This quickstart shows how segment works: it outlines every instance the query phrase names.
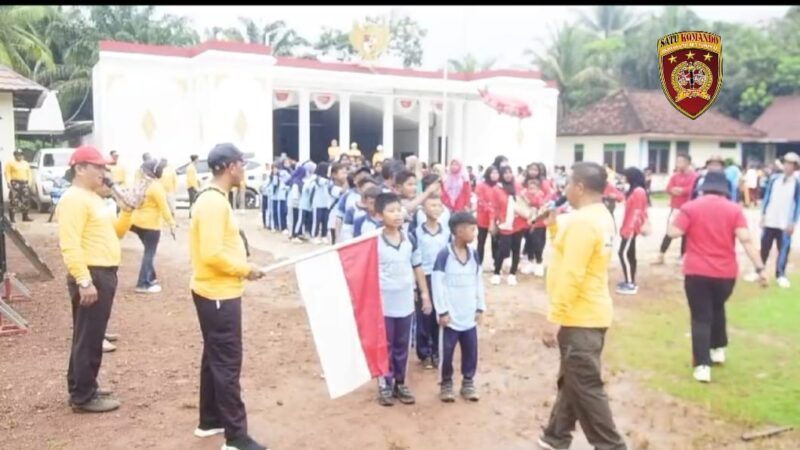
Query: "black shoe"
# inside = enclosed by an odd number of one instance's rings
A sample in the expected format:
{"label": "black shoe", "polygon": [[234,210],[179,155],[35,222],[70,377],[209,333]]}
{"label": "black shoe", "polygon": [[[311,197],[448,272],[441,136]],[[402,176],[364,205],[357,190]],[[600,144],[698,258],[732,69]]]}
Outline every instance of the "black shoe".
{"label": "black shoe", "polygon": [[194,435],[199,438],[205,438],[224,433],[225,430],[223,425],[220,423],[211,423],[207,424],[201,423],[194,431]]}
{"label": "black shoe", "polygon": [[393,406],[395,402],[392,393],[392,389],[388,387],[383,387],[379,389],[378,398],[378,403],[382,406],[390,407]]}
{"label": "black shoe", "polygon": [[404,384],[399,384],[399,383],[395,385],[393,392],[393,396],[398,399],[401,403],[409,405],[415,403],[415,398],[408,387]]}
{"label": "black shoe", "polygon": [[233,440],[226,440],[226,443],[222,446],[221,450],[268,450],[268,448],[260,444],[248,436]]}

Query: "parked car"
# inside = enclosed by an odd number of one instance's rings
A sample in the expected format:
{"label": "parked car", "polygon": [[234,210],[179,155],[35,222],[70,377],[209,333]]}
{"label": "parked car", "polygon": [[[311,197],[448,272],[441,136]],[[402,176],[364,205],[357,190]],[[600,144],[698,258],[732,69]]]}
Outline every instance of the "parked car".
{"label": "parked car", "polygon": [[[265,172],[264,164],[254,159],[248,159],[246,162],[246,175],[247,191],[245,195],[245,207],[248,209],[259,209],[261,198],[259,191]],[[186,185],[186,171],[188,163],[176,168],[177,181],[176,198],[176,206],[188,208],[189,202],[188,191]],[[198,159],[196,162],[198,177],[201,189],[205,188],[211,178],[211,173],[206,159]]]}
{"label": "parked car", "polygon": [[69,166],[69,159],[74,150],[73,148],[43,148],[36,152],[30,164],[32,173],[33,183],[32,190],[33,196],[33,201],[40,212],[48,212],[52,203],[51,193],[56,188],[55,185],[57,181],[62,179]]}

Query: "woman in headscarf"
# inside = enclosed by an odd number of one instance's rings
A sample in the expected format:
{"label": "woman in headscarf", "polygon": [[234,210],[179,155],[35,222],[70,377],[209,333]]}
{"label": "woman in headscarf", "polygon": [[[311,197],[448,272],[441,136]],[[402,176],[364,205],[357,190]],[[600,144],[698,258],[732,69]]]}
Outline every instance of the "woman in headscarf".
{"label": "woman in headscarf", "polygon": [[512,263],[507,281],[508,285],[513,286],[517,284],[516,274],[520,261],[521,243],[523,235],[528,226],[528,219],[519,214],[519,209],[523,203],[520,195],[522,190],[521,185],[516,182],[514,171],[510,166],[503,166],[500,171],[499,187],[493,190],[494,195],[493,200],[494,213],[493,217],[498,231],[498,254],[494,261],[494,273],[491,279],[491,284],[499,285],[501,281],[501,272],[503,261],[511,255]]}
{"label": "woman in headscarf", "polygon": [[301,166],[294,170],[288,183],[289,188],[288,201],[288,205],[291,210],[291,221],[290,225],[291,229],[291,234],[290,239],[297,242],[302,231],[302,217],[300,211],[300,198],[302,191],[303,181],[306,176],[306,171],[305,167]]}
{"label": "woman in headscarf", "polygon": [[629,167],[623,172],[628,188],[625,195],[625,207],[624,216],[620,231],[621,241],[619,255],[622,265],[625,280],[617,285],[617,294],[633,295],[639,291],[635,281],[637,265],[636,252],[636,237],[641,234],[648,234],[647,227],[648,216],[647,212],[648,198],[645,187],[645,178],[643,172],[635,167]]}
{"label": "woman in headscarf", "polygon": [[460,161],[454,159],[450,162],[448,174],[444,179],[442,193],[441,195],[443,204],[453,213],[469,210],[470,205],[471,191],[468,177]]}
{"label": "woman in headscarf", "polygon": [[[481,265],[484,260],[485,246],[487,237],[492,226],[492,220],[494,208],[493,204],[494,192],[500,177],[498,168],[492,165],[488,167],[483,175],[483,181],[476,186],[475,192],[477,199],[477,203],[476,220],[478,228],[478,258]],[[492,254],[493,258],[497,258],[497,251],[498,245],[496,236],[492,235],[491,242]]]}
{"label": "woman in headscarf", "polygon": [[302,216],[302,235],[309,238],[313,235],[313,207],[311,201],[312,194],[315,183],[316,175],[315,173],[317,165],[312,161],[308,161],[303,164],[306,174],[303,180],[300,192],[299,206]]}
{"label": "woman in headscarf", "polygon": [[510,165],[509,164],[509,159],[502,155],[497,155],[499,156],[496,156],[492,165],[498,169],[498,171],[501,167]]}

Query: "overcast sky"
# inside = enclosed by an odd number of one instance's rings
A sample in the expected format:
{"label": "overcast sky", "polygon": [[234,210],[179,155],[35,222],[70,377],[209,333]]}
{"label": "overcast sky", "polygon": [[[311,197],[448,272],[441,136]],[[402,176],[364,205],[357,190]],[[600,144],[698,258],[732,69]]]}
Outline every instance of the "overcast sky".
{"label": "overcast sky", "polygon": [[[447,58],[457,58],[469,52],[481,59],[497,58],[496,68],[525,66],[528,62],[522,52],[533,45],[541,49],[541,40],[548,37],[548,27],[555,27],[561,23],[574,21],[578,10],[590,10],[592,6],[403,6],[399,7],[383,6],[160,6],[162,12],[189,16],[200,32],[215,25],[225,27],[238,25],[238,17],[243,16],[264,21],[286,20],[287,24],[309,40],[315,40],[324,26],[350,31],[354,21],[369,15],[387,13],[395,8],[407,14],[429,31],[424,43],[424,68],[441,68]],[[705,19],[746,23],[757,25],[784,15],[790,6],[694,6],[689,7]],[[648,14],[660,10],[660,6],[633,6],[637,13]]]}

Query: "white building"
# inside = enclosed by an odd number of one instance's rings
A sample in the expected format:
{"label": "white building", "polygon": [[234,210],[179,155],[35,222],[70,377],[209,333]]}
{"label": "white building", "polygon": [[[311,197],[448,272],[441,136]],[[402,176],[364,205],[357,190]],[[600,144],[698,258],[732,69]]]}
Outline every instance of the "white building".
{"label": "white building", "polygon": [[[262,160],[269,160],[283,152],[301,161],[327,159],[327,148],[333,138],[345,149],[355,141],[368,159],[379,143],[384,146],[386,156],[402,157],[413,154],[430,163],[458,158],[469,164],[489,164],[497,153],[507,156],[515,166],[539,160],[550,166],[555,162],[557,89],[542,80],[536,71],[500,70],[469,74],[450,74],[445,81],[443,72],[373,67],[355,63],[333,63],[286,57],[272,57],[268,46],[227,42],[208,42],[192,48],[179,48],[106,41],[101,42],[99,60],[93,71],[94,140],[102,151],[118,150],[125,165],[137,165],[143,152],[163,154],[178,164],[194,152],[202,156],[218,142],[231,142]],[[503,105],[531,111],[532,115],[522,119],[496,111]],[[441,154],[440,141],[444,125],[450,153]],[[479,88],[491,92],[487,98],[480,97]],[[446,91],[446,114],[441,110]]]}
{"label": "white building", "polygon": [[742,122],[716,111],[713,107],[695,120],[687,118],[673,107],[661,91],[644,91],[622,90],[571,114],[559,121],[558,131],[556,164],[568,166],[577,161],[592,161],[609,165],[620,174],[625,167],[634,166],[640,168],[652,167],[654,171],[652,186],[653,191],[663,190],[675,166],[675,160],[678,153],[688,153],[696,167],[702,167],[710,156],[717,155],[742,163],[742,144],[762,137],[764,133]]}

